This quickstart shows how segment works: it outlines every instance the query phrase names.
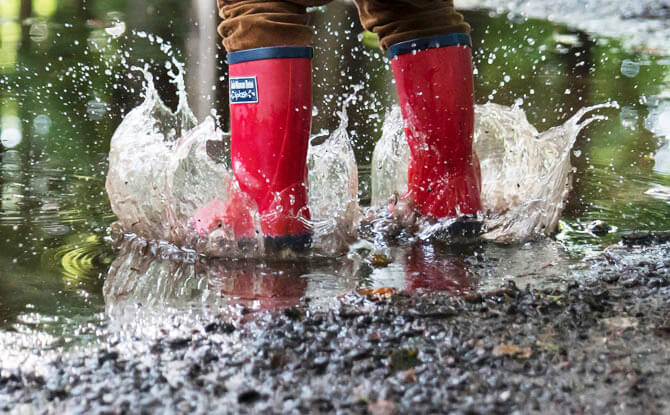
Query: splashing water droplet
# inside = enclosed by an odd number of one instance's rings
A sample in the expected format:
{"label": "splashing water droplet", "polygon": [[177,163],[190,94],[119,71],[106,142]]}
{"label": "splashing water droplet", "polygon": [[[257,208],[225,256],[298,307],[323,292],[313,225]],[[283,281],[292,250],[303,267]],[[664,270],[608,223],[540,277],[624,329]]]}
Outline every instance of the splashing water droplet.
{"label": "splashing water droplet", "polygon": [[353,149],[347,132],[348,124],[347,107],[356,100],[356,93],[362,88],[356,85],[352,94],[345,99],[339,112],[340,125],[322,144],[310,146],[308,156],[308,191],[309,207],[312,217],[311,222],[316,245],[327,252],[336,252],[349,244],[355,237],[361,214],[358,202],[358,170]]}
{"label": "splashing water droplet", "polygon": [[[200,125],[189,108],[185,89],[183,64],[172,59],[170,76],[177,89],[179,101],[176,111],[172,112],[160,99],[147,66],[133,69],[141,72],[145,80],[144,101],[124,118],[112,137],[109,170],[106,184],[113,210],[124,230],[149,239],[164,240],[210,255],[223,256],[263,255],[265,251],[257,208],[254,201],[241,192],[222,154],[226,149],[225,136],[209,116]],[[530,124],[519,106],[508,107],[490,103],[474,107],[476,115],[474,149],[481,161],[483,215],[486,231],[484,238],[501,242],[515,242],[552,232],[556,227],[571,185],[570,151],[580,130],[593,121],[606,118],[598,114],[582,120],[588,112],[604,107],[617,107],[616,102],[581,109],[564,124],[540,133]],[[312,137],[308,154],[308,203],[312,219],[306,222],[313,231],[314,247],[328,254],[339,252],[357,238],[363,215],[358,202],[358,171],[348,131],[347,106],[357,101],[356,93],[362,86],[355,86],[338,113],[340,124],[327,138]],[[372,166],[372,210],[365,213],[378,235],[389,230],[388,223],[399,218],[390,216],[387,207],[390,199],[406,191],[408,152],[400,109],[395,106],[384,121],[382,137],[375,147]],[[451,219],[435,222],[411,215],[412,206],[405,206],[408,216],[401,219],[416,227],[415,235],[422,239],[430,239],[455,222]],[[232,205],[248,226],[243,230],[235,223],[228,225],[224,217]],[[243,237],[252,243],[244,246],[238,242]],[[375,236],[375,247],[383,246]]]}
{"label": "splashing water droplet", "polygon": [[623,75],[630,78],[634,78],[639,74],[640,70],[640,64],[628,59],[622,61],[620,70]]}
{"label": "splashing water droplet", "polygon": [[[524,111],[516,106],[510,107],[490,103],[475,106],[475,132],[474,151],[479,157],[482,174],[482,198],[485,230],[484,238],[500,242],[517,242],[555,231],[566,198],[570,190],[572,169],[569,154],[579,132],[592,121],[605,119],[605,116],[596,115],[581,121],[586,114],[600,108],[619,108],[616,103],[603,104],[581,109],[564,124],[540,133],[527,120]],[[382,139],[376,144],[372,165],[373,178],[372,191],[373,206],[384,207],[394,194],[403,194],[407,189],[407,170],[408,150],[402,130],[402,118],[398,108],[394,108],[384,123]],[[451,224],[447,221],[441,224],[430,224],[421,231],[422,238],[428,238]]]}

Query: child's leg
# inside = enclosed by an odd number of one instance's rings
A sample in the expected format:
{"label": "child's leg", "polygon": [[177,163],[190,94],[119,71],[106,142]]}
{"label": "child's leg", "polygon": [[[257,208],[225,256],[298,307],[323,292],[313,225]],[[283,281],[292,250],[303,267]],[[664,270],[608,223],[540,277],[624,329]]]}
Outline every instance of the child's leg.
{"label": "child's leg", "polygon": [[322,5],[327,3],[331,0],[298,0],[276,1],[250,0],[217,0],[220,16],[223,20],[218,29],[219,33],[222,37],[225,48],[229,52],[262,47],[281,46],[310,46],[313,35],[313,30],[308,24],[308,17],[305,7]]}
{"label": "child's leg", "polygon": [[385,50],[391,45],[410,40],[448,33],[468,33],[470,29],[469,25],[464,21],[463,16],[455,11],[452,0],[355,0],[358,9],[361,22],[365,29],[376,33],[380,39],[381,46]]}

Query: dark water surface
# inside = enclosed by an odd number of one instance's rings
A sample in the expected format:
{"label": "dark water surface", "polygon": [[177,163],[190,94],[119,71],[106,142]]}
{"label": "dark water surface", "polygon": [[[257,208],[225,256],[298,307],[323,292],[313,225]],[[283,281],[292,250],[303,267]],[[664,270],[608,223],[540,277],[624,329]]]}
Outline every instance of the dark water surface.
{"label": "dark water surface", "polygon": [[[186,257],[175,263],[165,249],[152,253],[148,247],[126,247],[119,252],[106,240],[113,217],[104,188],[110,137],[124,114],[140,102],[141,80],[129,67],[147,62],[158,77],[157,87],[165,101],[175,107],[174,86],[168,82],[165,45],[181,60],[186,60],[191,102],[200,119],[215,107],[225,128],[226,86],[222,51],[217,46],[213,14],[190,9],[189,2],[124,1],[97,2],[4,0],[0,12],[0,309],[0,343],[53,346],[83,343],[96,336],[105,324],[105,306],[135,303],[181,307],[187,304],[221,307],[240,302],[251,308],[274,308],[297,304],[306,296],[313,299],[310,304],[327,305],[328,299],[360,287],[392,287],[409,291],[444,290],[458,294],[498,285],[502,278],[514,278],[518,283],[559,281],[570,267],[587,267],[580,259],[618,241],[623,231],[670,229],[670,58],[622,49],[617,40],[592,37],[546,21],[514,20],[479,10],[465,13],[473,27],[477,103],[520,104],[539,131],[561,123],[579,108],[612,100],[622,108],[605,112],[609,120],[592,124],[581,134],[573,154],[576,179],[558,236],[518,246],[485,245],[463,248],[423,245],[396,247],[389,252],[389,264],[357,258],[296,262],[204,264]],[[361,100],[350,112],[350,128],[360,166],[362,202],[369,201],[369,164],[375,141],[379,138],[385,112],[396,100],[387,63],[368,35],[363,37],[353,6],[337,4],[313,11],[317,31],[314,70],[315,131],[335,128],[338,122],[334,114],[353,85],[362,85]],[[590,222],[603,220],[611,230],[603,237],[587,230]],[[108,273],[118,284],[103,293],[103,285]]]}

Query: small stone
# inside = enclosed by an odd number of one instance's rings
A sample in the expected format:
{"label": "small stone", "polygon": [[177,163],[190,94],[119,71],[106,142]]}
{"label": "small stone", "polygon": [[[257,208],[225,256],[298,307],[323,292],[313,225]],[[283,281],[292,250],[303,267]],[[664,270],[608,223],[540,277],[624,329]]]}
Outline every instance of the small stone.
{"label": "small stone", "polygon": [[114,361],[118,359],[119,355],[120,354],[116,351],[110,351],[104,350],[99,354],[98,359],[98,364],[101,365],[108,361]]}
{"label": "small stone", "polygon": [[392,401],[382,400],[377,400],[379,401],[368,403],[368,411],[373,415],[392,415],[396,413],[396,409],[395,405]]}
{"label": "small stone", "polygon": [[31,404],[18,404],[10,413],[10,415],[32,415],[35,413],[34,408]]}
{"label": "small stone", "polygon": [[316,357],[313,361],[313,367],[318,371],[323,371],[327,366],[329,362],[329,358],[326,356],[318,356],[320,357]]}
{"label": "small stone", "polygon": [[505,390],[507,391],[502,392],[499,396],[500,401],[505,402],[511,397],[511,393],[509,390]]}
{"label": "small stone", "polygon": [[607,318],[603,320],[606,326],[611,329],[618,330],[624,330],[632,328],[637,328],[639,323],[638,319],[633,317],[622,317],[620,316],[618,317]]}
{"label": "small stone", "polygon": [[416,350],[401,349],[393,352],[390,357],[390,365],[392,370],[397,371],[401,371],[408,370],[416,366],[420,363],[418,359]]}
{"label": "small stone", "polygon": [[211,322],[204,327],[205,331],[205,332],[210,333],[218,331],[220,328],[220,324],[217,322]]}
{"label": "small stone", "polygon": [[170,349],[175,350],[177,350],[185,347],[190,343],[191,339],[187,338],[178,338],[176,339],[170,340],[168,343],[170,347]]}
{"label": "small stone", "polygon": [[289,319],[294,320],[298,320],[302,318],[303,314],[301,310],[299,308],[295,307],[291,307],[284,310],[284,315],[286,315]]}
{"label": "small stone", "polygon": [[247,404],[252,404],[259,400],[261,397],[260,393],[258,391],[251,389],[253,390],[247,390],[243,392],[238,395],[238,403]]}
{"label": "small stone", "polygon": [[637,275],[627,279],[621,282],[622,285],[627,288],[632,288],[637,286],[640,285],[640,279]]}
{"label": "small stone", "polygon": [[608,224],[601,220],[595,220],[587,225],[587,230],[593,234],[600,237],[607,235],[610,232],[611,228]]}
{"label": "small stone", "polygon": [[284,366],[284,365],[286,361],[286,357],[284,353],[280,351],[275,351],[272,355],[270,359],[270,367],[273,369],[278,369]]}

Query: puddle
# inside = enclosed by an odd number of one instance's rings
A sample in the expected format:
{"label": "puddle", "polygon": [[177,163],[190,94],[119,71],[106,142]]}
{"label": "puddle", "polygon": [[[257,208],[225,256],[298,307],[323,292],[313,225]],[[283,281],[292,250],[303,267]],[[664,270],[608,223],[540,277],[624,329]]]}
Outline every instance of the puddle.
{"label": "puddle", "polygon": [[[385,246],[386,260],[373,264],[365,251],[331,259],[311,259],[290,263],[219,263],[207,267],[196,260],[162,258],[161,249],[156,248],[157,258],[111,247],[108,228],[115,220],[104,188],[110,139],[125,113],[140,104],[141,78],[130,72],[130,65],[151,67],[157,92],[171,109],[177,108],[177,86],[170,82],[166,56],[186,61],[186,73],[199,74],[197,61],[183,58],[184,44],[198,45],[191,30],[186,2],[159,16],[140,16],[136,10],[116,10],[112,5],[98,5],[82,14],[77,8],[45,11],[39,19],[21,22],[18,13],[2,17],[3,40],[0,44],[0,133],[2,145],[0,152],[0,348],[68,348],[100,338],[114,320],[115,310],[177,310],[184,319],[197,312],[212,315],[225,309],[275,309],[299,303],[308,307],[327,307],[330,298],[361,288],[391,287],[412,292],[439,290],[459,294],[499,287],[503,280],[513,279],[522,288],[526,283],[556,285],[573,269],[590,266],[582,258],[598,254],[628,230],[670,230],[667,114],[670,101],[670,67],[667,57],[629,50],[617,39],[593,37],[544,20],[513,19],[483,11],[465,13],[473,26],[477,104],[517,105],[539,132],[564,123],[581,108],[616,100],[621,110],[607,109],[609,119],[590,124],[578,137],[568,157],[574,169],[572,189],[562,212],[557,236],[509,246],[484,243],[461,249],[417,241]],[[363,85],[357,103],[349,108],[347,132],[358,167],[358,202],[365,207],[373,201],[372,164],[374,145],[382,135],[383,123],[395,100],[390,71],[382,53],[358,41],[359,28],[354,6],[335,4],[314,13],[318,28],[314,66],[314,133],[327,129],[326,136],[337,130],[343,98],[352,94],[352,85]],[[210,102],[218,112],[211,119],[226,131],[225,87],[212,90],[211,83],[189,102]],[[592,232],[596,220],[605,222],[604,232]],[[152,35],[133,33],[136,27],[151,28]],[[221,62],[214,77],[225,76],[226,67]],[[194,107],[200,119],[209,113]],[[120,324],[111,333],[129,328]],[[159,316],[142,326],[147,329]],[[119,47],[122,55],[109,52]]]}

